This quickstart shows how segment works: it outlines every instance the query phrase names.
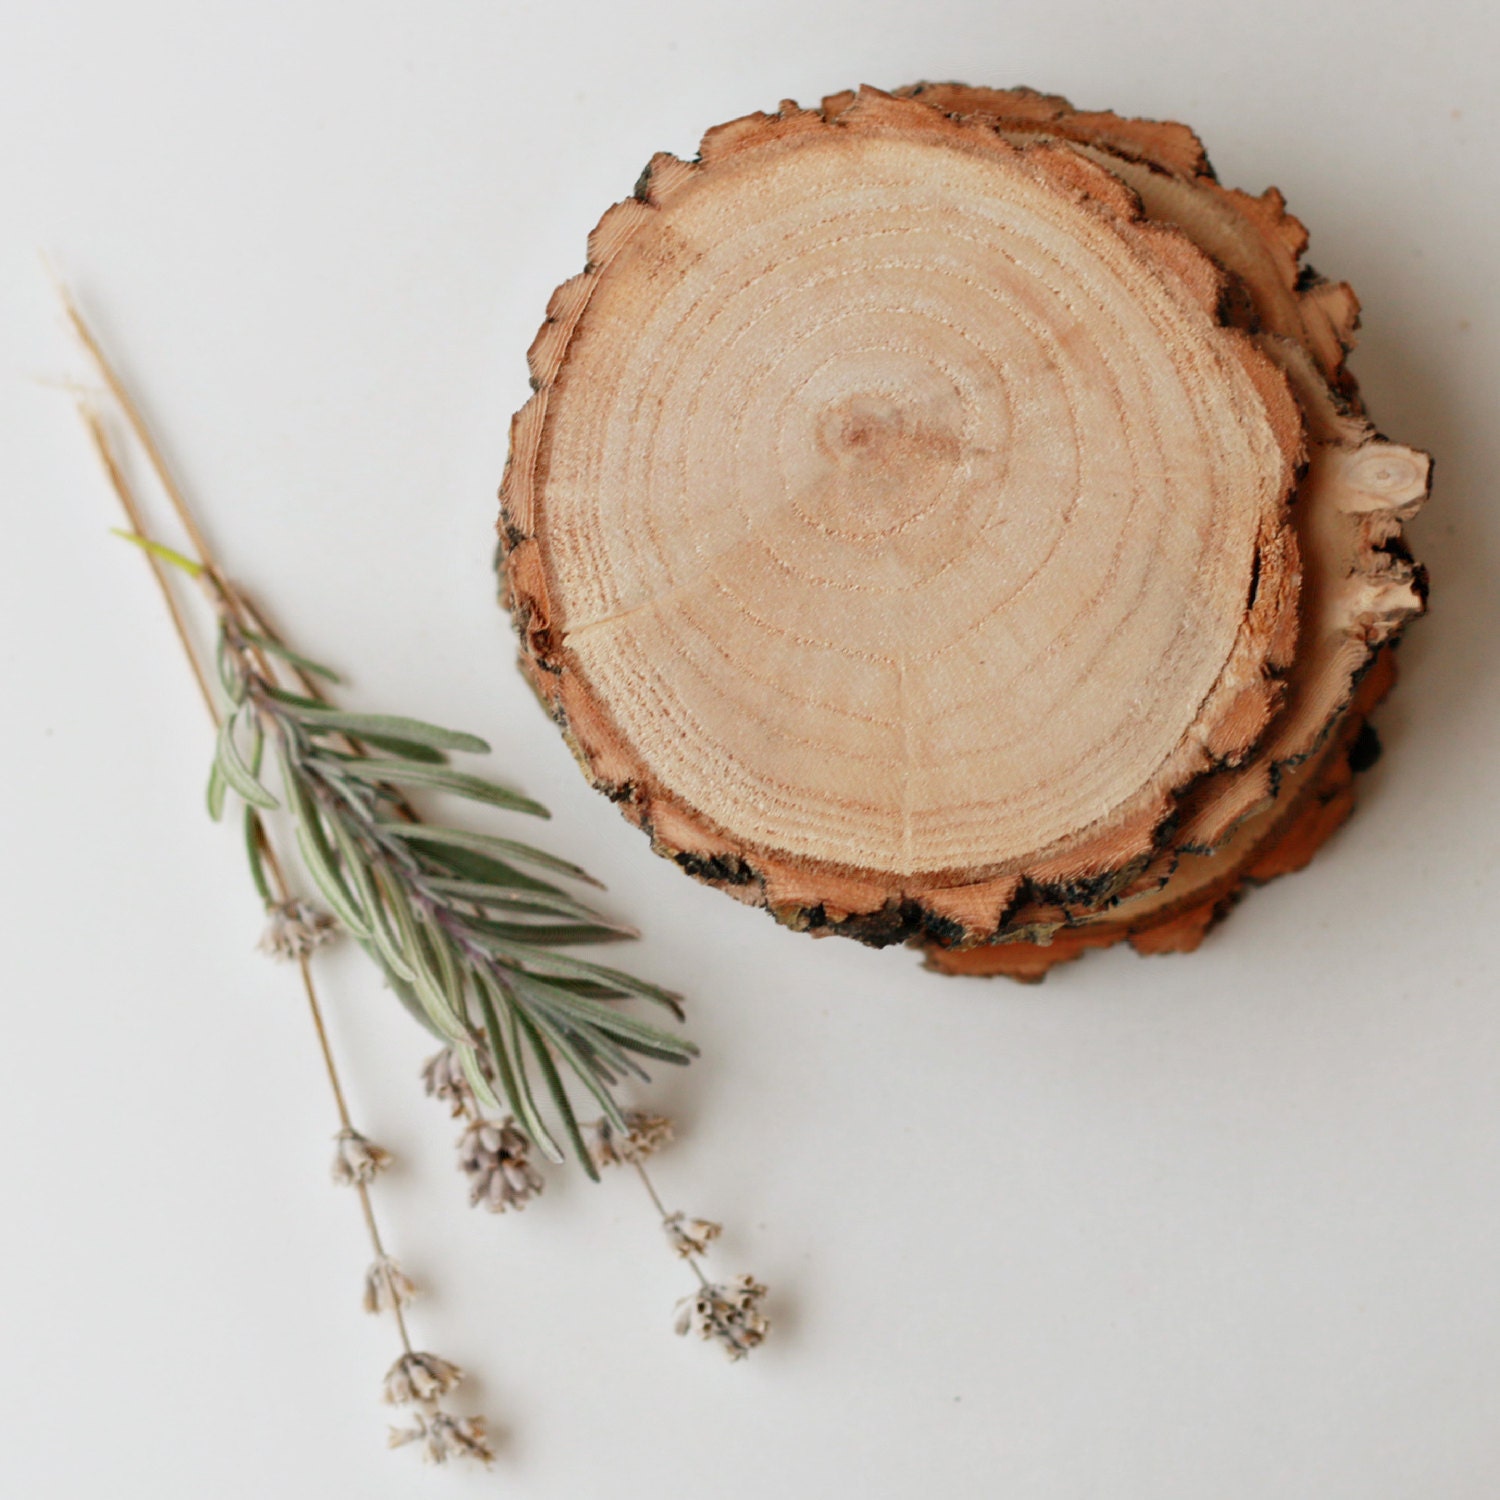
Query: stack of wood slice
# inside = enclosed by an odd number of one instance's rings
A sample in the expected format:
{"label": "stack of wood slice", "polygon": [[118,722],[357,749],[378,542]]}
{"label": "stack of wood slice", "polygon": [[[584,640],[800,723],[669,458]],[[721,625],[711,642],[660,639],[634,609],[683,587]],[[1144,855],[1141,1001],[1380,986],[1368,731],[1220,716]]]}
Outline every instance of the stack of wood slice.
{"label": "stack of wood slice", "polygon": [[1040,978],[1052,964],[1125,938],[1146,953],[1190,949],[1244,887],[1302,865],[1349,811],[1352,773],[1372,754],[1365,716],[1390,685],[1394,637],[1423,606],[1426,585],[1400,534],[1427,491],[1427,457],[1381,439],[1366,419],[1345,363],[1358,311],[1352,291],[1299,265],[1307,236],[1274,189],[1257,198],[1220,186],[1187,128],[1090,112],[1029,92],[923,84],[893,94],[867,89],[713,128],[692,163],[661,154],[591,235],[586,269],[557,290],[530,354],[534,396],[514,419],[501,522],[506,582],[529,676],[590,778],[682,868],[803,930],[920,945],[940,970]]}

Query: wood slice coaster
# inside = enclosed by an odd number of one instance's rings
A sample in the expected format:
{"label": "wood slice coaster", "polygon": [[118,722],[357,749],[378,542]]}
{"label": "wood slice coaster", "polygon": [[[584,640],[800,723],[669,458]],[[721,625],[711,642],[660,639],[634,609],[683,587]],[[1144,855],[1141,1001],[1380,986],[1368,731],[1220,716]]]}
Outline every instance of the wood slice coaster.
{"label": "wood slice coaster", "polygon": [[530,355],[535,395],[514,421],[501,515],[507,584],[529,675],[593,781],[685,868],[796,925],[878,941],[925,940],[941,965],[983,967],[1088,925],[1096,942],[1137,936],[1181,910],[1184,861],[1211,867],[1216,911],[1290,804],[1271,815],[1283,784],[1314,782],[1375,654],[1421,606],[1422,582],[1398,535],[1426,488],[1426,458],[1376,439],[1343,365],[1356,304],[1298,268],[1303,233],[1279,202],[1225,192],[1185,128],[1075,113],[1060,99],[947,86],[839,95],[808,112],[790,105],[710,130],[694,163],[660,155],[590,237],[588,268],[557,291]]}

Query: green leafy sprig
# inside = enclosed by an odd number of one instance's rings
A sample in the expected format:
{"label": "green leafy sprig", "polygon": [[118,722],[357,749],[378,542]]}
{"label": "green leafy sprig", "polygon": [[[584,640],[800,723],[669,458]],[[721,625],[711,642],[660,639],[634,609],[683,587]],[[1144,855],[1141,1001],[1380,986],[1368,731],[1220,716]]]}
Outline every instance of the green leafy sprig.
{"label": "green leafy sprig", "polygon": [[[696,1053],[691,1043],[626,1011],[622,1002],[641,1000],[682,1018],[679,996],[630,974],[560,950],[635,936],[570,894],[555,878],[597,886],[580,867],[511,837],[426,821],[411,807],[408,792],[437,792],[518,814],[547,817],[546,808],[496,782],[450,767],[450,753],[486,753],[488,744],[474,736],[409,718],[342,711],[327,701],[313,679],[338,682],[331,669],[288,649],[219,576],[204,570],[219,622],[216,659],[220,686],[227,700],[206,796],[211,814],[221,816],[230,791],[242,801],[250,869],[264,900],[273,898],[263,867],[264,815],[282,806],[291,819],[302,864],[338,920],[370,955],[408,1011],[454,1052],[481,1104],[511,1111],[544,1156],[559,1162],[564,1154],[546,1117],[549,1112],[586,1171],[594,1171],[563,1076],[583,1085],[612,1124],[626,1128],[612,1089],[628,1075],[647,1078],[641,1058],[684,1064]],[[277,765],[280,798],[266,784],[270,760]],[[285,686],[276,667],[294,677],[301,692]]]}

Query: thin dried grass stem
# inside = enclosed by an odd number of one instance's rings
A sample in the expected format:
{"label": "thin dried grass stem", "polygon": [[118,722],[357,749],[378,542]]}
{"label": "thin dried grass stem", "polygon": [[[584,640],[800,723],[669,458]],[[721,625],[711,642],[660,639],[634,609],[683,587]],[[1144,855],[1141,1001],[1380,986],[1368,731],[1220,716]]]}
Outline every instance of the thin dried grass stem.
{"label": "thin dried grass stem", "polygon": [[[140,410],[60,276],[49,266],[65,317],[125,419],[181,526],[203,571],[202,580],[215,608],[226,612],[243,628],[247,614],[254,614],[226,578],[185,496]],[[96,416],[86,411],[84,416],[114,486],[138,536],[150,539],[140,513]],[[219,720],[201,665],[189,644],[185,625],[159,560],[147,552],[155,572],[211,713]],[[268,657],[259,647],[250,644],[251,653],[266,676],[274,676]]]}
{"label": "thin dried grass stem", "polygon": [[[348,1131],[354,1128],[312,973],[309,955],[301,954],[297,961],[313,1027],[335,1103],[342,1130]],[[257,839],[274,892],[280,902],[288,899],[291,892],[278,857],[262,826],[257,819]],[[375,1257],[381,1261],[386,1255],[368,1186],[364,1181],[355,1181],[353,1185]],[[400,1299],[393,1299],[391,1310],[403,1349],[409,1355],[413,1349]]]}
{"label": "thin dried grass stem", "polygon": [[106,357],[96,336],[82,315],[67,286],[54,271],[53,278],[66,318],[101,376],[140,445],[201,561],[212,572],[216,567],[210,549],[148,426],[128,390]]}
{"label": "thin dried grass stem", "polygon": [[[376,1258],[382,1260],[387,1259],[368,1188],[364,1183],[356,1183],[355,1187],[368,1233]],[[396,1326],[403,1351],[409,1355],[414,1351],[400,1297],[392,1295],[390,1303],[390,1311]]]}
{"label": "thin dried grass stem", "polygon": [[[120,409],[188,537],[208,580],[211,600],[242,621],[247,614],[269,636],[263,618],[243,602],[223,578],[183,494],[171,474],[143,417],[61,279],[54,278],[66,318]],[[78,400],[78,410],[112,488],[136,537],[152,541],[141,507],[97,412],[85,399]],[[180,602],[163,562],[148,549],[145,555],[209,716],[217,727],[222,720]],[[298,966],[313,1028],[343,1131],[354,1129],[307,954],[298,956]],[[255,836],[277,900],[287,902],[293,894],[279,858],[258,818]],[[382,1261],[386,1254],[367,1184],[359,1180],[353,1184],[374,1254]],[[394,1299],[392,1313],[404,1351],[411,1354],[413,1348],[399,1299]],[[271,666],[263,651],[250,647],[264,671],[271,676]]]}
{"label": "thin dried grass stem", "polygon": [[[670,1222],[671,1217],[641,1161],[637,1158],[631,1162],[664,1226]],[[706,1289],[710,1284],[705,1272],[694,1256],[685,1257],[702,1288]]]}
{"label": "thin dried grass stem", "polygon": [[[78,410],[111,486],[119,500],[134,533],[139,537],[149,539],[142,512],[125,476],[99,415],[86,401],[79,400]],[[193,643],[185,617],[164,565],[157,556],[147,551],[145,556],[164,600],[173,626],[207,710],[216,727],[220,721],[220,715],[197,651]]]}
{"label": "thin dried grass stem", "polygon": [[632,1164],[659,1215],[665,1220],[668,1216],[668,1212],[642,1164],[637,1159]]}

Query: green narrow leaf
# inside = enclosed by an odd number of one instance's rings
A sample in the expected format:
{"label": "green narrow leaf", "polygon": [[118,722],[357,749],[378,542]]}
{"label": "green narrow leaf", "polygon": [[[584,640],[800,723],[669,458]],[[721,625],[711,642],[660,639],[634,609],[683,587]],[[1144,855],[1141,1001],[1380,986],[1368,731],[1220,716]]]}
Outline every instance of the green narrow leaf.
{"label": "green narrow leaf", "polygon": [[110,528],[112,534],[140,548],[158,559],[178,568],[196,580],[206,571],[204,565],[171,548],[137,533],[118,528]]}
{"label": "green narrow leaf", "polygon": [[532,1012],[529,1017],[532,1024],[542,1031],[572,1072],[594,1097],[610,1123],[622,1132],[629,1132],[623,1115],[608,1089],[595,1075],[589,1064],[574,1046],[562,1025],[544,1012]]}
{"label": "green narrow leaf", "polygon": [[[660,1032],[632,1018],[607,1011],[602,1017],[570,1007],[563,996],[551,992],[543,993],[518,986],[518,991],[533,1010],[549,1013],[570,1031],[620,1059],[623,1051],[677,1066],[687,1065],[697,1053],[696,1047],[689,1042]],[[626,1061],[627,1069],[645,1076],[642,1069]]]}
{"label": "green narrow leaf", "polygon": [[217,638],[215,652],[217,670],[221,685],[231,701],[237,705],[243,702],[246,695],[246,682],[239,663],[232,652],[222,627]]}
{"label": "green narrow leaf", "polygon": [[382,971],[389,987],[410,1016],[421,1025],[424,1030],[444,1046],[449,1045],[449,1039],[434,1025],[411,986],[386,969],[378,952],[370,944],[363,944],[365,951]]}
{"label": "green narrow leaf", "polygon": [[226,718],[220,730],[217,745],[217,763],[230,787],[246,802],[259,808],[274,809],[279,806],[277,799],[260,783],[242,758],[235,742],[234,730],[239,714]]}
{"label": "green narrow leaf", "polygon": [[326,840],[319,812],[304,787],[283,746],[278,745],[278,755],[284,788],[291,802],[299,851],[310,874],[337,917],[354,936],[362,942],[371,940],[371,932],[352,895],[342,880]]}
{"label": "green narrow leaf", "polygon": [[413,972],[412,986],[423,1007],[441,1033],[452,1042],[466,1041],[469,1033],[465,1018],[455,1007],[449,994],[445,993],[435,957],[428,952],[426,939],[399,880],[392,879],[383,883],[389,909],[396,921],[400,950]]}
{"label": "green narrow leaf", "polygon": [[216,756],[211,768],[206,793],[206,804],[209,815],[216,822],[221,820],[223,814],[227,789],[227,785]]}
{"label": "green narrow leaf", "polygon": [[[559,1007],[544,1005],[534,996],[528,1000],[535,1011],[551,1013],[574,1034],[582,1037],[591,1044],[622,1058],[627,1054],[676,1066],[687,1065],[697,1053],[695,1048],[659,1046],[652,1040],[623,1034],[615,1028],[589,1025],[563,1015]],[[646,1070],[626,1060],[623,1064],[627,1070],[649,1080]]]}
{"label": "green narrow leaf", "polygon": [[330,707],[323,700],[303,695],[281,687],[273,683],[266,683],[264,689],[267,695],[287,706],[320,710]]}
{"label": "green narrow leaf", "polygon": [[592,1180],[599,1181],[598,1172],[585,1143],[574,1111],[545,1040],[529,1017],[519,1012],[515,1016],[516,1022],[528,1041],[557,1113],[582,1167]]}
{"label": "green narrow leaf", "polygon": [[311,876],[321,893],[345,928],[360,941],[368,941],[371,935],[367,926],[338,880],[331,863],[307,824],[298,821],[296,835],[299,850]]}
{"label": "green narrow leaf", "polygon": [[[598,923],[606,921],[597,912],[559,892],[555,895],[523,888],[499,888],[480,881],[468,881],[438,876],[428,876],[423,883],[432,891],[472,905],[484,907],[498,906],[509,912],[572,917],[584,922]],[[614,929],[623,936],[639,936],[635,929],[623,926]]]}
{"label": "green narrow leaf", "polygon": [[380,825],[384,831],[413,842],[434,843],[485,855],[508,857],[519,862],[550,870],[599,888],[602,884],[576,865],[522,843],[492,835],[419,823],[386,822]]}
{"label": "green narrow leaf", "polygon": [[512,982],[524,997],[542,1004],[555,1011],[572,1027],[598,1030],[618,1039],[622,1045],[648,1049],[652,1055],[683,1064],[699,1053],[696,1044],[593,1000],[585,999],[530,976],[512,975]]}
{"label": "green narrow leaf", "polygon": [[[385,735],[373,734],[367,731],[359,736],[361,741],[409,761],[435,765],[446,765],[447,757],[443,752],[432,747]],[[330,754],[335,752],[325,751]]]}
{"label": "green narrow leaf", "polygon": [[498,1078],[511,1110],[546,1158],[559,1165],[565,1158],[541,1118],[530,1091],[515,1025],[513,1005],[504,995],[497,997],[506,1019],[504,1027],[496,1007],[497,992],[489,975],[477,970],[478,976],[477,992],[483,1020]]}
{"label": "green narrow leaf", "polygon": [[470,881],[525,892],[545,894],[564,898],[567,894],[554,884],[526,874],[502,862],[469,850],[447,845],[419,845],[416,850],[422,859]]}
{"label": "green narrow leaf", "polygon": [[468,919],[471,926],[484,933],[510,942],[545,947],[583,945],[617,942],[633,936],[633,932],[592,924],[531,924],[515,922],[499,922],[487,919]]}
{"label": "green narrow leaf", "polygon": [[572,1032],[579,1050],[591,1059],[596,1072],[607,1082],[617,1081],[610,1077],[610,1069],[621,1079],[628,1075],[649,1083],[650,1075],[632,1056],[613,1041],[596,1030],[584,1034],[577,1031]]}
{"label": "green narrow leaf", "polygon": [[451,1008],[430,970],[422,964],[414,964],[413,989],[436,1030],[452,1045],[465,1041],[466,1033],[452,1017]]}
{"label": "green narrow leaf", "polygon": [[[418,937],[415,919],[400,881],[389,870],[377,867],[375,874],[385,905],[395,924],[394,937],[403,954],[409,956],[418,945]],[[414,961],[407,957],[408,966],[415,967]]]}
{"label": "green narrow leaf", "polygon": [[496,1110],[507,1108],[493,1090],[479,1063],[476,1051],[472,1045],[455,1044],[453,1050],[472,1091],[479,1103],[486,1108]]}
{"label": "green narrow leaf", "polygon": [[334,670],[289,648],[279,641],[260,633],[244,630],[242,634],[246,640],[265,651],[282,659],[310,674],[322,677],[330,682],[338,683],[343,680]]}
{"label": "green narrow leaf", "polygon": [[354,882],[358,899],[368,923],[371,941],[383,964],[404,982],[411,983],[415,974],[401,952],[389,928],[382,898],[368,864],[351,833],[339,816],[333,816],[329,824],[343,864]]}
{"label": "green narrow leaf", "polygon": [[343,760],[339,768],[346,774],[366,783],[386,783],[449,792],[469,799],[543,818],[550,818],[550,813],[543,805],[483,778],[455,771],[445,767],[434,767],[397,760],[360,759],[350,757]]}
{"label": "green narrow leaf", "polygon": [[437,962],[437,975],[445,995],[453,997],[455,1009],[466,1024],[470,1021],[467,1007],[464,1003],[465,982],[450,936],[428,915],[424,913],[419,916],[422,931]]}
{"label": "green narrow leaf", "polygon": [[392,904],[386,893],[388,887],[378,868],[375,873],[376,899],[371,914],[372,937],[376,947],[388,967],[407,985],[415,980],[415,972],[400,946],[400,934],[391,911]]}
{"label": "green narrow leaf", "polygon": [[457,1020],[448,999],[431,970],[424,961],[418,959],[413,965],[414,973],[413,988],[434,1025],[451,1044],[465,1041],[467,1033]]}
{"label": "green narrow leaf", "polygon": [[331,707],[321,706],[296,709],[295,718],[308,728],[324,728],[368,739],[378,736],[391,737],[433,749],[489,753],[488,742],[467,733],[449,730],[414,719],[400,716],[348,712]]}
{"label": "green narrow leaf", "polygon": [[244,833],[247,857],[253,882],[265,906],[270,908],[275,901],[265,869],[262,845],[262,828],[259,816],[253,807],[245,806],[244,811]]}
{"label": "green narrow leaf", "polygon": [[[558,975],[547,975],[546,982],[549,986],[564,990],[570,994],[586,998],[607,1000],[629,998],[628,992],[590,980]],[[673,1011],[679,1019],[683,1018],[682,1011]]]}
{"label": "green narrow leaf", "polygon": [[518,943],[496,937],[488,939],[487,947],[517,964],[525,965],[542,973],[593,980],[666,1006],[676,1014],[681,1014],[681,997],[673,992],[634,977],[626,972],[554,951],[530,949]]}
{"label": "green narrow leaf", "polygon": [[[591,1031],[586,1032],[570,1025],[559,1017],[553,1016],[553,1022],[566,1032],[571,1044],[596,1078],[607,1087],[614,1087],[627,1075],[637,1076],[649,1083],[649,1076],[630,1057],[627,1053],[599,1033]],[[534,1020],[539,1013],[533,1012]]]}
{"label": "green narrow leaf", "polygon": [[259,717],[250,713],[250,740],[248,753],[245,757],[245,764],[251,775],[258,783],[261,777],[264,754],[264,733]]}

